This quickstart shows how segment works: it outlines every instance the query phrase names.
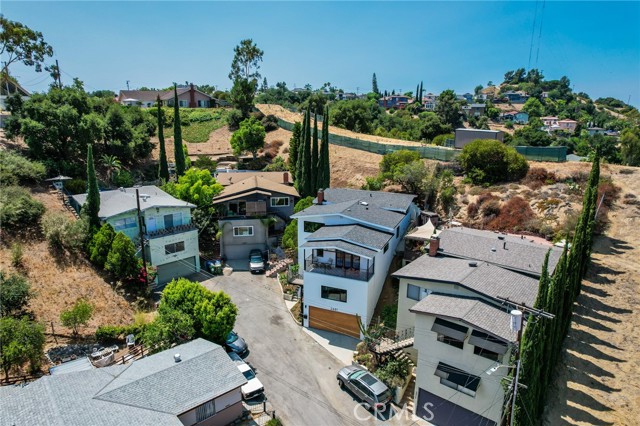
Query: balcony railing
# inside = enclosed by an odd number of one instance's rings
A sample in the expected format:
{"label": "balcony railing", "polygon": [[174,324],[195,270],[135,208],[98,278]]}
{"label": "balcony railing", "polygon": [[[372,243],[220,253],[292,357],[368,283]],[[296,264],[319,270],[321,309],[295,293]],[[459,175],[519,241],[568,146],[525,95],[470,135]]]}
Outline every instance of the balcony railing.
{"label": "balcony railing", "polygon": [[160,229],[146,233],[146,237],[149,239],[158,238],[186,232],[197,229],[197,227],[192,223],[189,224],[179,225],[173,227]]}
{"label": "balcony railing", "polygon": [[316,258],[310,256],[305,259],[305,271],[315,273],[334,276],[363,281],[369,281],[372,277],[374,273],[374,262],[366,269],[354,269],[334,266],[333,263],[323,262]]}

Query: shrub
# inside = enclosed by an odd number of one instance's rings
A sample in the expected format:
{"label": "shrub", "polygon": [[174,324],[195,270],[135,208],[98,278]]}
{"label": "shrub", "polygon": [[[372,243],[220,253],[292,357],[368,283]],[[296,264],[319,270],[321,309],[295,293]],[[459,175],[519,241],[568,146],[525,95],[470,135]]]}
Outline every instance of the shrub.
{"label": "shrub", "polygon": [[504,125],[506,129],[513,129],[514,127],[514,125],[512,121],[508,120],[509,121],[506,121]]}
{"label": "shrub", "polygon": [[491,184],[499,182],[512,181],[518,180],[525,176],[528,170],[528,164],[525,158],[520,154],[514,148],[506,146],[502,142],[494,140],[475,140],[464,147],[459,157],[459,161],[465,172],[476,184]]}
{"label": "shrub", "polygon": [[101,343],[106,344],[121,342],[125,340],[127,335],[132,334],[138,338],[144,331],[146,324],[133,324],[131,325],[123,326],[109,325],[99,326],[95,333],[96,340]]}
{"label": "shrub", "polygon": [[137,275],[138,271],[138,260],[136,256],[136,249],[131,240],[123,232],[118,232],[115,236],[109,252],[105,261],[104,268],[112,274],[117,279],[121,281],[129,280]]}
{"label": "shrub", "polygon": [[19,319],[10,317],[0,318],[0,341],[2,341],[4,351],[0,352],[0,365],[6,377],[11,370],[18,369],[28,362],[32,372],[38,371],[40,367],[45,342],[44,327],[25,316]]}
{"label": "shrub", "polygon": [[392,359],[376,370],[376,376],[386,384],[390,389],[403,386],[410,372],[410,365],[408,359]]}
{"label": "shrub", "polygon": [[133,176],[128,170],[122,170],[117,173],[113,175],[112,180],[113,184],[118,187],[125,187],[125,188],[134,186],[135,180]]}
{"label": "shrub", "polygon": [[14,242],[11,247],[12,265],[17,268],[23,266],[23,248],[21,243],[19,242]]}
{"label": "shrub", "polygon": [[24,276],[16,274],[13,274],[5,278],[4,274],[0,271],[0,316],[5,316],[21,312],[28,302],[32,295],[30,284]]}
{"label": "shrub", "polygon": [[14,152],[6,150],[0,150],[0,185],[14,185],[28,183],[38,182],[45,176],[46,170],[45,165],[39,162],[32,161]]}
{"label": "shrub", "polygon": [[44,205],[32,197],[29,191],[21,187],[13,186],[0,188],[0,222],[4,230],[16,230],[36,224],[45,211]]}
{"label": "shrub", "polygon": [[397,169],[403,166],[420,160],[420,156],[418,152],[409,150],[400,150],[384,155],[380,164],[380,171],[385,179],[392,179]]}
{"label": "shrub", "polygon": [[[502,207],[498,207],[498,213],[494,219],[487,224],[488,229],[506,231],[520,231],[531,225],[531,221],[537,217],[528,203],[520,197],[516,196],[507,201]],[[535,228],[540,228],[536,226]]]}
{"label": "shrub", "polygon": [[481,204],[481,211],[484,218],[492,217],[496,217],[501,213],[500,203],[497,199],[493,199]]}
{"label": "shrub", "polygon": [[242,162],[238,163],[238,170],[263,170],[268,164],[268,160],[264,157],[259,157],[250,161]]}
{"label": "shrub", "polygon": [[93,314],[94,307],[87,301],[83,299],[78,299],[71,308],[65,311],[60,314],[60,320],[63,326],[72,329],[74,335],[78,335],[79,326],[86,326]]}
{"label": "shrub", "polygon": [[240,124],[244,119],[243,115],[242,115],[241,111],[237,110],[238,109],[232,109],[227,116],[227,121],[229,129],[233,131],[239,129],[240,125]]}
{"label": "shrub", "polygon": [[87,181],[84,179],[79,179],[75,178],[77,179],[72,179],[64,182],[64,188],[73,194],[81,194],[87,192]]}
{"label": "shrub", "polygon": [[205,169],[210,171],[211,172],[215,172],[217,167],[217,165],[216,161],[215,161],[209,157],[204,155],[198,155],[197,160],[193,163],[193,167],[200,169]]}
{"label": "shrub", "polygon": [[557,180],[555,173],[549,172],[545,169],[540,167],[534,167],[530,168],[525,177],[522,181],[523,184],[529,186],[533,190],[539,189],[541,186],[555,183]]}
{"label": "shrub", "polygon": [[283,157],[279,156],[277,156],[272,162],[263,169],[265,171],[287,171],[290,169],[289,168],[286,161],[285,161]]}
{"label": "shrub", "polygon": [[365,184],[362,185],[361,189],[365,190],[376,191],[381,191],[384,185],[384,180],[381,175],[379,175],[375,177],[366,177],[365,180]]}
{"label": "shrub", "polygon": [[448,134],[444,134],[436,136],[432,141],[432,144],[439,146],[441,146],[445,145],[446,140],[449,139],[454,139],[455,137],[456,136],[452,133]]}
{"label": "shrub", "polygon": [[264,127],[266,132],[277,130],[279,126],[278,125],[278,121],[276,116],[272,115],[268,115],[263,118],[262,118],[261,122]]}
{"label": "shrub", "polygon": [[397,320],[397,309],[398,309],[397,305],[388,305],[383,307],[381,314],[381,319],[384,325],[389,328],[395,329]]}
{"label": "shrub", "polygon": [[49,212],[42,218],[42,230],[46,239],[52,247],[60,249],[65,249],[72,253],[78,253],[83,249],[89,234],[89,227],[87,219],[70,219],[66,214],[57,212]]}
{"label": "shrub", "polygon": [[115,237],[115,232],[113,228],[110,224],[106,223],[101,226],[99,231],[95,233],[90,242],[88,248],[90,261],[102,268],[104,268],[107,258],[112,246],[113,241]]}
{"label": "shrub", "polygon": [[283,425],[282,421],[278,418],[277,417],[271,419],[266,422],[266,426],[281,426]]}

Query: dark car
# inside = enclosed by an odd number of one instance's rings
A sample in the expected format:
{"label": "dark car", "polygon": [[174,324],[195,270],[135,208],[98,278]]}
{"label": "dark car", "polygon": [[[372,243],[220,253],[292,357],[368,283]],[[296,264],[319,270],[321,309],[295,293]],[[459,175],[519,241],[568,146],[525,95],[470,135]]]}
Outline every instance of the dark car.
{"label": "dark car", "polygon": [[239,335],[232,330],[227,336],[225,342],[225,346],[227,351],[236,353],[241,356],[245,355],[248,351],[248,347],[246,343],[242,337],[238,336]]}
{"label": "dark car", "polygon": [[263,257],[261,251],[257,249],[253,249],[250,253],[249,260],[250,271],[253,273],[259,273],[265,271],[265,266]]}
{"label": "dark car", "polygon": [[357,366],[348,366],[343,368],[338,372],[337,377],[338,383],[341,388],[349,388],[363,404],[366,409],[374,409],[377,411],[382,411],[386,409],[387,405],[391,400],[391,393],[388,387],[380,380],[367,371]]}

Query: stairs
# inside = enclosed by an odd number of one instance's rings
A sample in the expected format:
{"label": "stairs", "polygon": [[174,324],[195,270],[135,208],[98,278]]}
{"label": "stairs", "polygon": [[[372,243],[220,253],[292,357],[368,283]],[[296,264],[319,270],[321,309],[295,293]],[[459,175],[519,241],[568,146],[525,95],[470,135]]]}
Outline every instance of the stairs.
{"label": "stairs", "polygon": [[266,275],[268,277],[273,278],[277,277],[278,274],[287,270],[289,266],[293,263],[293,259],[284,259],[274,262],[269,262],[269,268]]}
{"label": "stairs", "polygon": [[415,403],[414,399],[415,393],[415,387],[416,377],[415,372],[411,376],[409,384],[400,402],[400,407],[406,407],[410,413],[415,414]]}

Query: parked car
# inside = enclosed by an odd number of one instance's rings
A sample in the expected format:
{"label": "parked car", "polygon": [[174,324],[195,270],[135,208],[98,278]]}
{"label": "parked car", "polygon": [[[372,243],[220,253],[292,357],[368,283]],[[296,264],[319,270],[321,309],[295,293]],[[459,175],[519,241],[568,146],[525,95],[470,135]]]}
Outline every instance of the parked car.
{"label": "parked car", "polygon": [[337,375],[338,383],[341,389],[347,388],[352,391],[368,410],[373,409],[377,411],[384,410],[392,398],[389,388],[380,380],[367,371],[357,366],[346,366],[339,371]]}
{"label": "parked car", "polygon": [[247,354],[248,350],[248,346],[244,339],[235,332],[231,331],[227,336],[225,342],[225,346],[228,352],[233,352],[241,356]]}
{"label": "parked car", "polygon": [[261,250],[256,249],[252,249],[250,253],[249,260],[249,264],[251,273],[259,273],[265,271],[265,265]]}
{"label": "parked car", "polygon": [[250,364],[246,363],[236,352],[230,352],[228,355],[249,382],[241,387],[241,391],[244,399],[250,399],[256,397],[264,392],[264,388],[262,384],[256,376],[255,373]]}

